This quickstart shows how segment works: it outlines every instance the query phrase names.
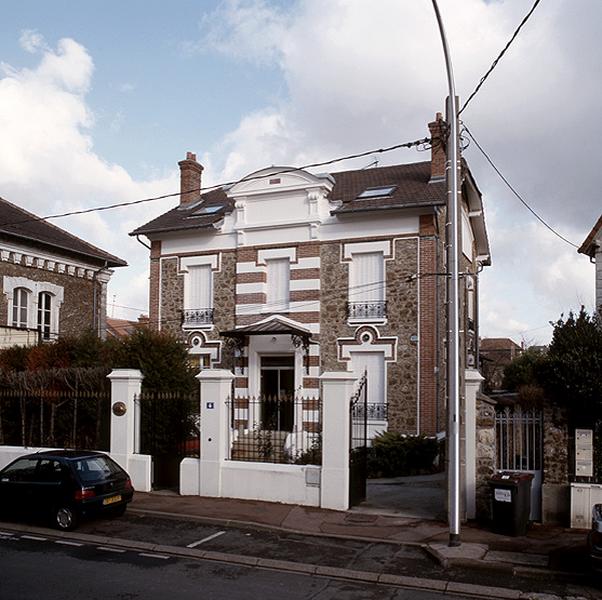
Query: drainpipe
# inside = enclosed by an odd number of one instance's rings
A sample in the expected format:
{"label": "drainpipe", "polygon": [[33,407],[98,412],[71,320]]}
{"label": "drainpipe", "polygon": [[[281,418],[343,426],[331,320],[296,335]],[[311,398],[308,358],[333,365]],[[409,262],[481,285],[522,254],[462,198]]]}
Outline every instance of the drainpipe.
{"label": "drainpipe", "polygon": [[97,312],[97,304],[98,306],[97,298],[97,282],[98,284],[97,277],[100,272],[108,268],[108,261],[105,260],[104,266],[95,271],[93,275],[93,326],[96,333],[99,338],[101,337],[100,326],[101,321],[98,317]]}

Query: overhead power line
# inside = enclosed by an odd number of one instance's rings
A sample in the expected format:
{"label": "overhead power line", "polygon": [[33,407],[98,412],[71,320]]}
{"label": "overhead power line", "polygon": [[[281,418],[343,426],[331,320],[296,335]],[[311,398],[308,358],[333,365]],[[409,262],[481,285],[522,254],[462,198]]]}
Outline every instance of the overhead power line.
{"label": "overhead power line", "polygon": [[524,199],[512,185],[495,164],[491,158],[475,138],[472,133],[464,123],[463,125],[464,129],[496,173],[511,191],[535,218],[556,236],[574,248],[578,248],[580,247],[563,236],[544,220]]}
{"label": "overhead power line", "polygon": [[525,16],[509,40],[492,64],[488,70],[483,76],[458,113],[459,115],[465,110],[472,99],[479,91],[486,80],[495,68],[500,60],[518,35],[521,29],[529,19],[537,7],[541,0],[535,0],[535,1],[528,13]]}
{"label": "overhead power line", "polygon": [[295,167],[289,167],[264,175],[247,176],[239,179],[210,186],[197,188],[129,201],[100,206],[39,217],[33,216],[27,219],[5,223],[0,223],[0,228],[35,221],[42,221],[109,210],[142,204],[196,192],[202,193],[225,187],[229,187],[244,181],[251,181],[302,170],[330,165],[335,163],[376,154],[387,153],[398,149],[422,146],[431,142],[429,137],[393,145],[388,147],[375,149],[339,157],[319,162],[310,163]]}

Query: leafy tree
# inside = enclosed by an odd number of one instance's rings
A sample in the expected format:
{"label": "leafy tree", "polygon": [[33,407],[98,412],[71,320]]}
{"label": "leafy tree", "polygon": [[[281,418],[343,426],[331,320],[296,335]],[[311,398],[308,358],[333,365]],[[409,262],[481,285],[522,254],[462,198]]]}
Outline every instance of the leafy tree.
{"label": "leafy tree", "polygon": [[542,353],[532,348],[528,348],[518,356],[504,369],[503,388],[510,391],[518,391],[521,386],[537,384],[536,372],[538,365],[545,359]]}
{"label": "leafy tree", "polygon": [[544,360],[536,368],[537,378],[543,387],[548,398],[567,410],[571,422],[576,426],[591,426],[602,420],[602,323],[599,316],[595,314],[590,316],[582,306],[578,316],[571,312],[565,320],[562,315],[555,325],[552,341]]}

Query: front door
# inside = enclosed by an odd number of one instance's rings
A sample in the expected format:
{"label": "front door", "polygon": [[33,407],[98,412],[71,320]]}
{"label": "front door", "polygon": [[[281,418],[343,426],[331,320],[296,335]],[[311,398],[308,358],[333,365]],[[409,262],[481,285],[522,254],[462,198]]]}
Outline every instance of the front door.
{"label": "front door", "polygon": [[260,374],[262,405],[262,428],[279,431],[293,431],[294,420],[294,355],[261,356]]}

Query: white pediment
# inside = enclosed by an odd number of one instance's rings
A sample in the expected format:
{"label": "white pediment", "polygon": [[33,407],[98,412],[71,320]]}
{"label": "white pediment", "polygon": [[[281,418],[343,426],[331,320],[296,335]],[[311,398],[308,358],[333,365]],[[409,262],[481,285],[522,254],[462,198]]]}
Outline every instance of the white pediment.
{"label": "white pediment", "polygon": [[259,170],[248,175],[241,181],[230,188],[227,193],[230,197],[251,196],[258,194],[267,194],[289,192],[303,189],[324,188],[326,192],[331,190],[335,182],[330,175],[315,175],[303,170],[299,170],[294,167],[280,166],[273,166]]}

